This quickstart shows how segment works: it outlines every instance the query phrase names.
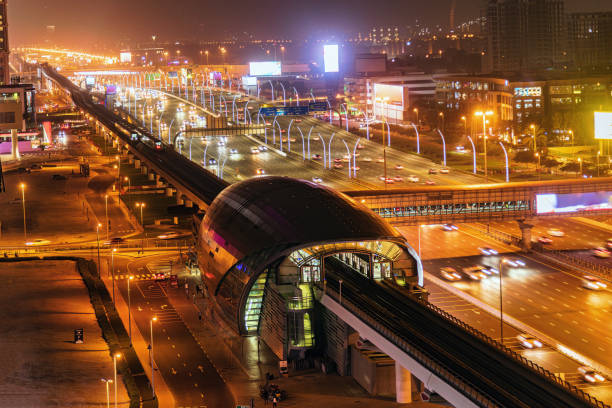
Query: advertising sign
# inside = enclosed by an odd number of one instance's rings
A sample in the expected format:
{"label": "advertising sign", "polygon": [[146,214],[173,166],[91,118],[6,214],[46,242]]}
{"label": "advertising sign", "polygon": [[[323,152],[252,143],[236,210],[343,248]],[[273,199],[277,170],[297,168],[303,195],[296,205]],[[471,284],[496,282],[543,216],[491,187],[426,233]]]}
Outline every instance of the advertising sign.
{"label": "advertising sign", "polygon": [[96,82],[96,78],[93,76],[87,76],[85,80],[86,87],[87,86],[95,86]]}
{"label": "advertising sign", "polygon": [[248,76],[243,76],[242,78],[242,82],[243,86],[257,86],[257,79],[256,77]]}
{"label": "advertising sign", "polygon": [[132,56],[131,52],[121,52],[120,55],[120,62],[123,63],[130,63],[132,60]]}
{"label": "advertising sign", "polygon": [[536,208],[537,214],[569,213],[589,211],[608,210],[612,209],[612,192],[608,191],[603,191],[599,192],[560,194],[536,194]]}
{"label": "advertising sign", "polygon": [[520,97],[537,97],[542,96],[542,88],[540,87],[521,87],[519,88],[515,88],[514,91],[514,95]]}
{"label": "advertising sign", "polygon": [[595,139],[604,140],[612,140],[612,112],[595,112],[594,116],[595,120]]}
{"label": "advertising sign", "polygon": [[339,72],[339,46],[336,44],[329,45],[324,45],[324,69],[326,73],[335,73]]}
{"label": "advertising sign", "polygon": [[168,77],[171,78],[177,78],[178,76],[178,72],[174,71],[169,71],[167,74]]}
{"label": "advertising sign", "polygon": [[264,62],[250,62],[250,76],[279,76],[282,74],[281,61],[266,61]]}
{"label": "advertising sign", "polygon": [[117,85],[109,84],[107,85],[105,85],[106,95],[114,95],[117,93],[116,86]]}

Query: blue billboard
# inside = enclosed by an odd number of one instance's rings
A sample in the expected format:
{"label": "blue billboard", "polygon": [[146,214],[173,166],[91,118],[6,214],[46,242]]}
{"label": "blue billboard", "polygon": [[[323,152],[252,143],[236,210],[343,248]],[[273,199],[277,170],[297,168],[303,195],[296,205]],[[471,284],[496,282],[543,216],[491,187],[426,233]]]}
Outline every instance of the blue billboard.
{"label": "blue billboard", "polygon": [[544,214],[565,213],[591,211],[606,210],[612,210],[612,192],[609,191],[581,193],[561,194],[536,194],[536,208],[537,214]]}

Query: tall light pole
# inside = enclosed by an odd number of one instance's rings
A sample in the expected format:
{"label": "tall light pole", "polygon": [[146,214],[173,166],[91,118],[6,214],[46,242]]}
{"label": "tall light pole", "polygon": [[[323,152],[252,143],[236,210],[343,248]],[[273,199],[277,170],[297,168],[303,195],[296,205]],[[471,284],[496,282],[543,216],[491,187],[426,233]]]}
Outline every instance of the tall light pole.
{"label": "tall light pole", "polygon": [[140,208],[140,212],[141,226],[143,226],[144,228],[143,217],[143,208],[145,207],[145,203],[136,203],[136,207],[138,207]]}
{"label": "tall light pole", "polygon": [[103,378],[100,380],[106,384],[106,390],[107,404],[107,408],[110,408],[110,396],[109,387],[109,383],[113,383],[113,380],[111,379],[105,379]]}
{"label": "tall light pole", "polygon": [[530,128],[532,130],[533,144],[533,152],[536,153],[537,151],[537,143],[535,125],[531,123]]}
{"label": "tall light pole", "polygon": [[538,161],[537,165],[537,169],[536,170],[538,174],[538,180],[542,179],[541,178],[541,174],[540,169],[541,158],[540,154],[536,152],[535,154],[535,158],[536,156]]}
{"label": "tall light pole", "polygon": [[490,116],[494,114],[493,113],[492,111],[480,111],[475,113],[475,116],[482,116],[483,126],[483,134],[484,156],[484,165],[485,179],[488,183],[488,173],[487,150],[487,146],[486,123],[486,116]]}
{"label": "tall light pole", "polygon": [[467,135],[467,120],[466,116],[462,116],[461,119],[462,123],[463,121],[464,129],[464,134]]}
{"label": "tall light pole", "polygon": [[27,240],[27,236],[26,219],[25,195],[25,184],[21,182],[20,186],[22,194],[22,198],[23,218],[23,222],[24,240],[24,244]]}
{"label": "tall light pole", "polygon": [[419,126],[419,112],[418,108],[414,108],[413,111],[416,115],[416,125]]}
{"label": "tall light pole", "polygon": [[150,354],[151,376],[151,383],[153,396],[154,400],[156,397],[154,383],[154,366],[153,362],[154,358],[153,345],[153,321],[157,321],[157,317],[154,316],[154,317],[150,319]]}
{"label": "tall light pole", "polygon": [[130,283],[134,278],[134,276],[129,276],[127,283],[128,304],[128,317],[129,333],[130,343],[131,341],[132,336],[131,323],[131,306],[130,287]]}
{"label": "tall light pole", "polygon": [[582,177],[583,166],[582,164],[582,160],[579,156],[578,160],[580,167],[580,177]]}
{"label": "tall light pole", "polygon": [[598,151],[597,154],[596,158],[597,160],[597,177],[601,176],[600,175],[600,171],[599,166],[600,163],[599,160],[601,153],[601,151]]}
{"label": "tall light pole", "polygon": [[114,375],[114,404],[115,408],[117,408],[117,363],[117,359],[121,357],[121,353],[116,353],[113,355]]}

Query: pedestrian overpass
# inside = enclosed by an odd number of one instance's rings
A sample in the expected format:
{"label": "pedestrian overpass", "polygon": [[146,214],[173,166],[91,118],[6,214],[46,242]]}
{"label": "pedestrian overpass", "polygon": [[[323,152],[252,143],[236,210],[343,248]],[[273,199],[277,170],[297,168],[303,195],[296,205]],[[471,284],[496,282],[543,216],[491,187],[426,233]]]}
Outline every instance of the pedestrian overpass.
{"label": "pedestrian overpass", "polygon": [[526,220],[538,217],[564,217],[606,215],[612,215],[612,177],[598,178],[474,185],[417,187],[403,189],[348,191],[343,193],[364,204],[381,217],[395,225],[413,225],[443,223],[485,222],[507,220]]}

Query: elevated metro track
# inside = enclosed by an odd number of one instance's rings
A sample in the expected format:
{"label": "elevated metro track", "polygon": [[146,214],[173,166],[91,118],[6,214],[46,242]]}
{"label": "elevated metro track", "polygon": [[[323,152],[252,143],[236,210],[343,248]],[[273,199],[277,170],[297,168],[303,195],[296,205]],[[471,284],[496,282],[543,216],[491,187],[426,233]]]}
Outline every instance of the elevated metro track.
{"label": "elevated metro track", "polygon": [[103,106],[94,102],[89,92],[75,85],[48,65],[42,65],[43,73],[69,93],[74,103],[79,109],[95,118],[105,128],[120,139],[121,145],[125,147],[141,161],[175,187],[190,200],[203,209],[207,208],[218,194],[230,184],[222,180],[195,163],[183,157],[170,146],[162,144],[156,144],[156,138],[145,129],[129,122]]}
{"label": "elevated metro track", "polygon": [[[351,315],[358,318],[382,336],[368,337],[365,331],[359,333],[409,370],[429,387],[457,406],[471,406],[456,393],[456,390],[476,406],[487,407],[557,408],[608,407],[599,401],[474,329],[460,322],[425,301],[406,296],[397,286],[386,281],[374,281],[360,274],[336,258],[328,257],[325,261],[326,291],[324,296],[331,296],[340,318]],[[322,304],[331,304],[323,297]],[[448,389],[447,385],[451,385],[453,390]]]}

